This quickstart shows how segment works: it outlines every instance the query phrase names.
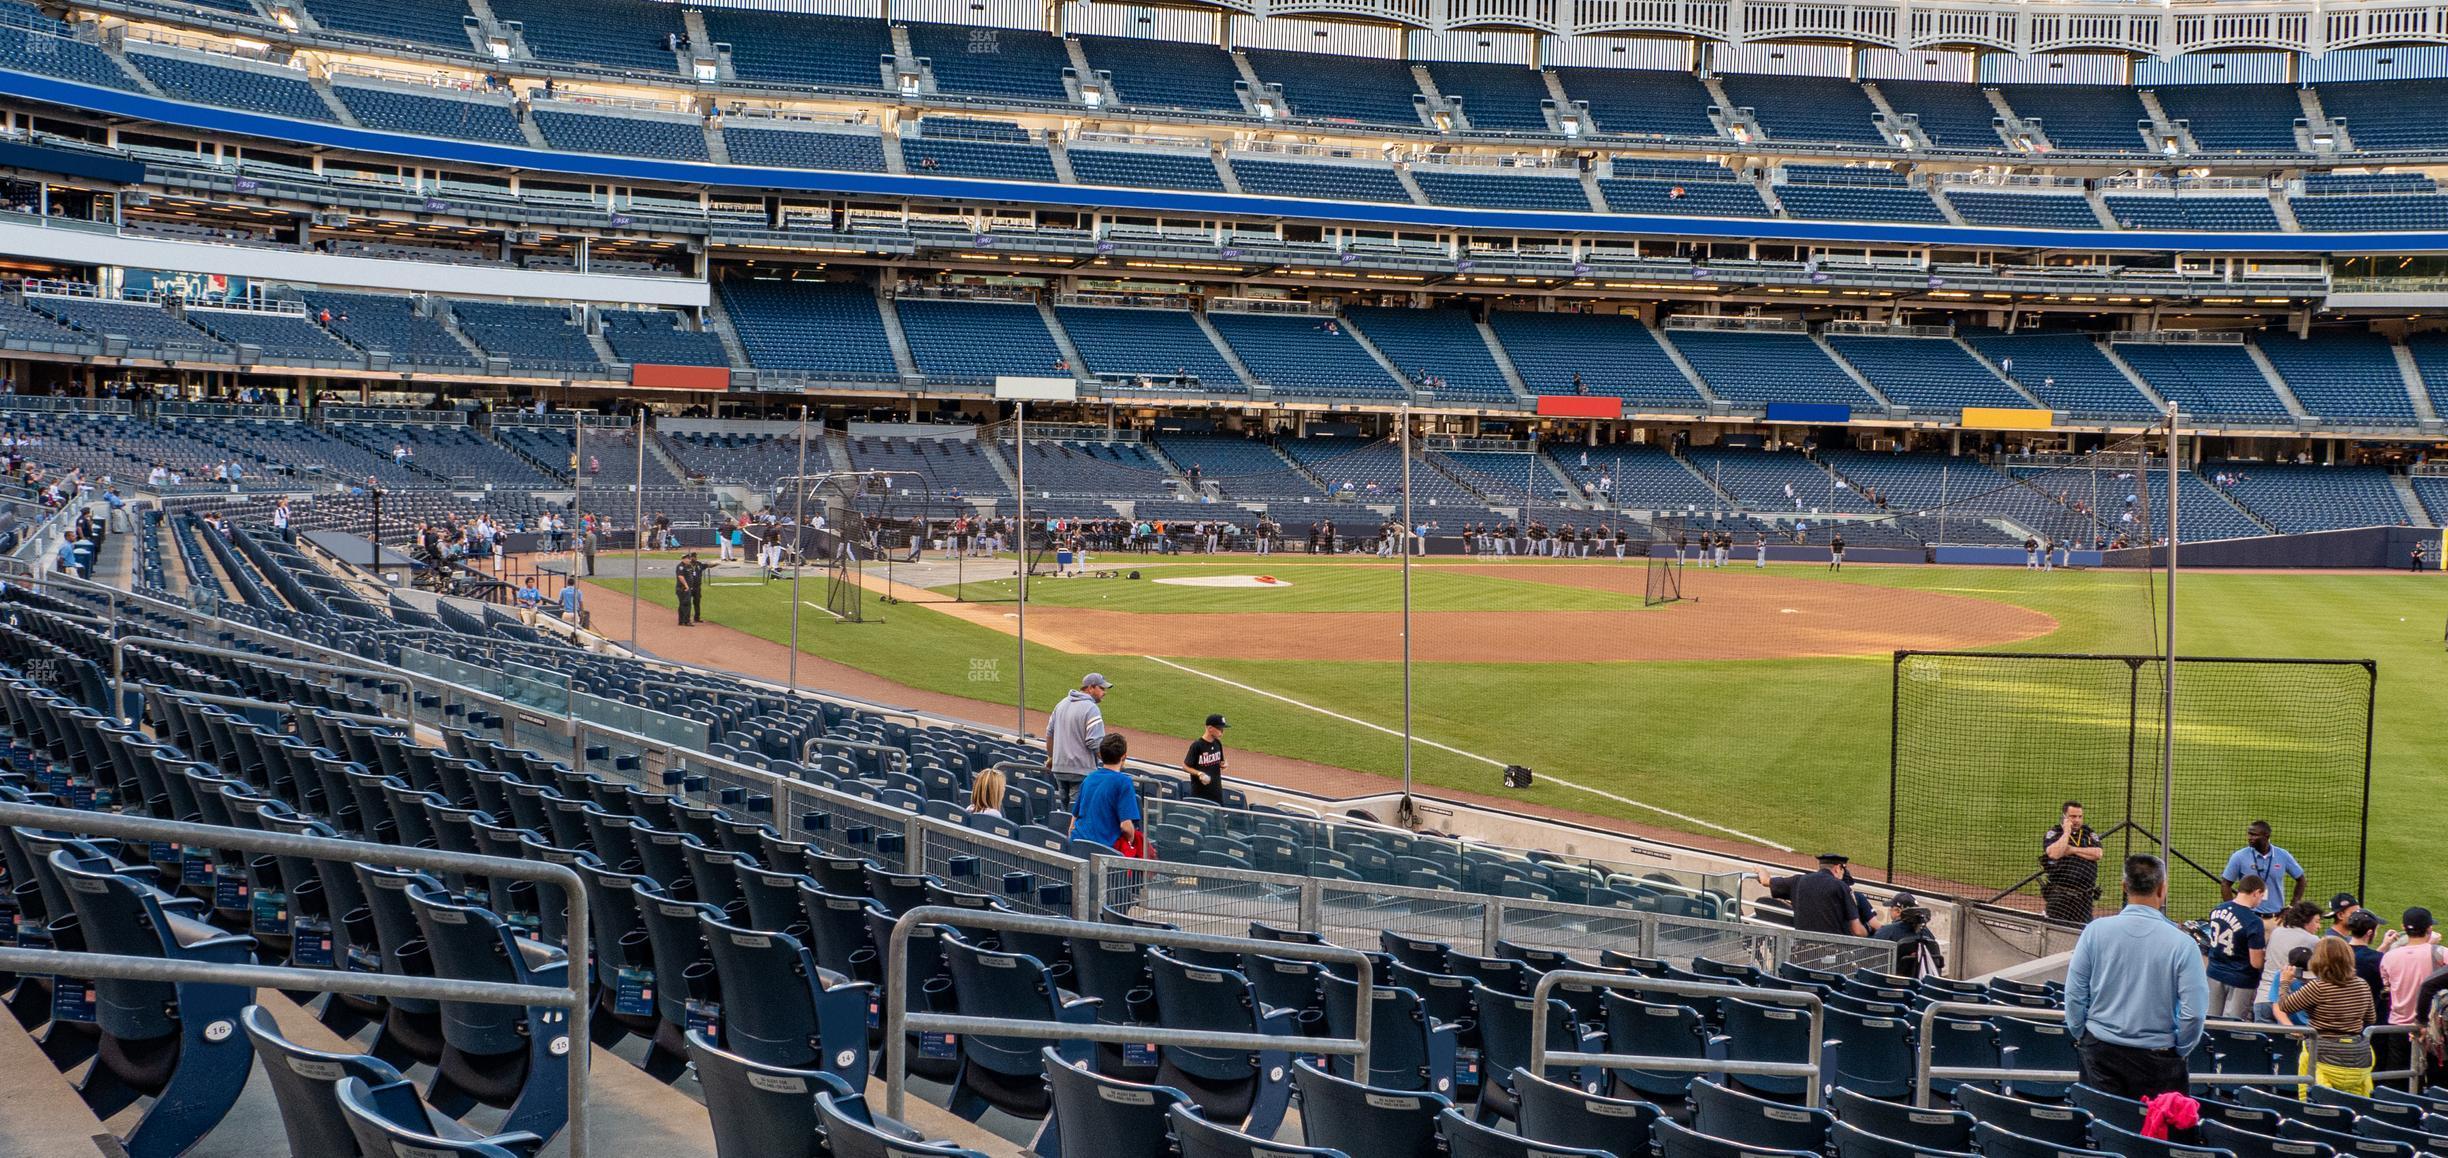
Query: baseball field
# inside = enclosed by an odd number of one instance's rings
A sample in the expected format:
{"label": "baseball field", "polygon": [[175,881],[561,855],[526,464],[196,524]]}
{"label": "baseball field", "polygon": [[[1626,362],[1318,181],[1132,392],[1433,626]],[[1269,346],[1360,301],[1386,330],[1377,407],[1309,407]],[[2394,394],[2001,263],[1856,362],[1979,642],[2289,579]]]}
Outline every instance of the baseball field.
{"label": "baseball field", "polygon": [[[1753,566],[1740,557],[1723,570],[1688,570],[1683,602],[1643,608],[1640,560],[1424,560],[1413,568],[1414,777],[1425,786],[1497,795],[1499,766],[1523,763],[1539,774],[1527,803],[1805,853],[1836,849],[1876,865],[1887,837],[1891,653],[1898,648],[2153,653],[2154,585],[2136,573],[2005,568]],[[1210,711],[1231,717],[1231,747],[1383,776],[1401,775],[1401,569],[1385,560],[1128,556],[1097,561],[1142,576],[1032,579],[1028,621],[1028,706],[1042,711],[1092,669],[1116,684],[1103,707],[1109,723],[1139,742],[1133,754],[1170,763]],[[2448,582],[2435,575],[2189,572],[2180,579],[2178,631],[2183,654],[2374,659],[2379,665],[2366,900],[2383,909],[2439,898],[2436,834],[2448,820],[2448,766],[2437,731],[2448,701]],[[905,568],[890,603],[878,581],[864,594],[869,623],[842,623],[823,611],[820,586],[802,588],[802,651],[928,694],[982,702],[975,719],[1007,718],[1018,683],[1010,583],[964,583],[965,603],[912,586]],[[790,638],[790,584],[718,571],[704,597],[714,634],[687,633],[684,658],[724,666],[723,627],[777,642]],[[2039,759],[1964,811],[1963,823],[2001,827],[2000,841],[2037,840],[2063,795]],[[647,579],[644,599],[670,607],[670,580]],[[2353,885],[2312,865],[2314,893]],[[2054,722],[2039,720],[2030,733],[2043,746]]]}

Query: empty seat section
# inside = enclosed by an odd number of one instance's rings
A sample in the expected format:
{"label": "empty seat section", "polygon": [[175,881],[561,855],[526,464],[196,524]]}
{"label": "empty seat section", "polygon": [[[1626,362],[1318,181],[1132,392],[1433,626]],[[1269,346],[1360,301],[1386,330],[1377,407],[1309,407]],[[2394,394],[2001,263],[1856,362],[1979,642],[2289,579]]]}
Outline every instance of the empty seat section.
{"label": "empty seat section", "polygon": [[1363,162],[1304,162],[1263,160],[1237,154],[1228,160],[1245,194],[1356,201],[1408,202],[1412,199],[1391,167]]}
{"label": "empty seat section", "polygon": [[1243,51],[1260,80],[1279,86],[1294,118],[1349,121],[1413,128],[1425,128],[1416,106],[1417,88],[1408,64],[1402,61],[1252,48]]}
{"label": "empty seat section", "polygon": [[2346,465],[2333,466],[2209,461],[2198,466],[2197,476],[2224,490],[2283,534],[2361,527],[2403,525],[2411,520],[2387,472],[2377,467]]}
{"label": "empty seat section", "polygon": [[305,0],[305,9],[327,34],[340,33],[429,44],[456,52],[471,53],[476,50],[466,26],[471,14],[463,0]]}
{"label": "empty seat section", "polygon": [[1829,403],[1874,409],[1875,401],[1825,355],[1807,334],[1737,331],[1673,330],[1666,336],[1717,396],[1741,405],[1758,406],[1774,402]]}
{"label": "empty seat section", "polygon": [[[1363,503],[1397,503],[1402,497],[1402,457],[1399,447],[1387,440],[1310,437],[1290,440],[1280,444],[1288,455],[1326,483],[1333,493],[1344,493],[1344,484],[1350,483],[1350,493]],[[1415,508],[1423,505],[1484,507],[1484,500],[1416,457],[1411,469],[1412,498]]]}
{"label": "empty seat section", "polygon": [[1838,220],[1875,220],[1944,223],[1947,219],[1927,192],[1918,188],[1877,185],[1798,183],[1790,180],[1776,189],[1789,217],[1807,219]]}
{"label": "empty seat section", "polygon": [[856,131],[814,131],[753,126],[734,121],[722,129],[726,150],[731,161],[741,164],[858,172],[883,172],[887,168],[882,141],[876,133]]}
{"label": "empty seat section", "polygon": [[1721,166],[1695,162],[1638,160],[1618,156],[1613,165],[1614,176],[1597,181],[1609,211],[1620,213],[1647,213],[1694,216],[1773,217],[1757,189]]}
{"label": "empty seat section", "polygon": [[[1143,444],[1127,442],[1054,441],[1031,438],[1028,449],[1026,476],[1031,495],[1042,493],[1075,497],[1103,496],[1132,499],[1169,494],[1169,475]],[[999,451],[1009,458],[1013,447],[999,444]]]}
{"label": "empty seat section", "polygon": [[709,160],[702,123],[610,114],[582,113],[538,106],[532,109],[536,125],[547,142],[556,148],[585,153],[657,157],[694,161]]}
{"label": "empty seat section", "polygon": [[2089,417],[2144,417],[2156,415],[2157,409],[2101,351],[2091,335],[2072,333],[2030,333],[2009,335],[1991,329],[1966,327],[1959,336],[2002,372],[2056,410]]}
{"label": "empty seat section", "polygon": [[675,36],[684,46],[690,38],[678,7],[652,0],[505,0],[491,6],[497,19],[522,23],[522,36],[531,53],[539,60],[597,67],[618,72],[673,74],[678,70],[678,57],[669,45]]}
{"label": "empty seat section", "polygon": [[2325,115],[2334,121],[2344,121],[2358,151],[2435,150],[2448,144],[2448,125],[2439,114],[2448,104],[2448,78],[2408,78],[2318,85],[2316,92]]}
{"label": "empty seat section", "polygon": [[332,89],[355,118],[369,128],[431,136],[526,146],[527,142],[514,109],[507,103],[486,99],[418,95],[394,89],[335,82]]}
{"label": "empty seat section", "polygon": [[409,297],[310,290],[304,297],[309,311],[346,341],[365,350],[388,352],[397,366],[471,367],[480,361],[437,320],[419,312],[418,301]]}
{"label": "empty seat section", "polygon": [[2277,232],[2281,228],[2271,205],[2265,197],[2185,195],[2181,193],[2173,196],[2109,195],[2103,198],[2111,216],[2122,228],[2218,231],[2246,231]]}
{"label": "empty seat section", "polygon": [[719,282],[717,288],[734,332],[751,363],[760,369],[835,380],[892,382],[900,378],[874,292],[863,284],[804,281],[770,281],[733,277]]}
{"label": "empty seat section", "polygon": [[894,52],[889,26],[882,20],[838,16],[760,11],[738,7],[709,5],[699,8],[708,34],[715,42],[728,44],[735,77],[745,84],[770,83],[841,89],[880,89],[885,83],[886,61]]}
{"label": "empty seat section", "polygon": [[894,304],[917,367],[933,381],[985,383],[1000,375],[1029,376],[1069,376],[1056,365],[1063,357],[1034,305],[1012,303],[901,299]]}
{"label": "empty seat section", "polygon": [[568,306],[518,304],[483,301],[455,301],[450,306],[459,329],[489,354],[507,358],[515,368],[599,372],[605,368],[583,329],[571,321]]}
{"label": "empty seat section", "polygon": [[1737,106],[1750,108],[1771,141],[1824,142],[1875,145],[1889,144],[1873,119],[1878,110],[1860,86],[1849,79],[1822,76],[1725,74],[1718,77],[1725,93]]}
{"label": "empty seat section", "polygon": [[225,67],[185,58],[130,51],[127,59],[167,94],[178,99],[293,118],[334,122],[337,118],[302,73],[287,74],[268,68]]}
{"label": "empty seat section", "polygon": [[[979,443],[972,437],[910,438],[852,437],[844,443],[855,470],[913,471],[928,478],[937,497],[949,496],[955,489],[964,495],[1009,496],[1012,491]],[[911,480],[892,479],[895,489],[918,490]]]}
{"label": "empty seat section", "polygon": [[1517,399],[1470,316],[1462,310],[1355,307],[1346,316],[1398,369],[1416,381],[1423,375],[1443,381],[1435,390],[1439,402],[1511,403]]}
{"label": "empty seat section", "polygon": [[1258,381],[1283,394],[1359,398],[1399,398],[1406,394],[1405,386],[1393,378],[1333,320],[1319,316],[1228,313],[1211,313],[1210,321]]}
{"label": "empty seat section", "polygon": [[1012,123],[954,118],[929,117],[920,122],[921,135],[903,135],[901,146],[907,172],[931,175],[1007,179],[1052,183],[1059,180],[1045,146],[1030,139],[1027,133]]}
{"label": "empty seat section", "polygon": [[1859,493],[1838,485],[1831,473],[1797,451],[1772,451],[1694,447],[1685,453],[1693,469],[1748,507],[1766,510],[1812,510],[1854,512],[1870,509]]}
{"label": "empty seat section", "polygon": [[1066,153],[1074,175],[1080,184],[1222,192],[1225,188],[1211,156],[1150,150],[1094,149],[1071,147]]}
{"label": "empty seat section", "polygon": [[2210,84],[2157,86],[2151,91],[2169,118],[2186,124],[2199,151],[2207,153],[2298,153],[2294,127],[2305,115],[2295,87],[2287,84]]}
{"label": "empty seat section", "polygon": [[133,347],[156,347],[168,353],[204,354],[221,352],[223,347],[208,335],[152,303],[43,294],[26,296],[26,306],[96,338],[116,337],[128,340]]}
{"label": "empty seat section", "polygon": [[1681,408],[1700,406],[1704,400],[1659,344],[1653,332],[1636,317],[1495,310],[1488,321],[1531,394],[1568,395],[1578,393],[1621,397],[1632,403]]}
{"label": "empty seat section", "polygon": [[0,334],[11,340],[40,342],[79,343],[89,341],[91,336],[83,334],[47,315],[29,308],[14,297],[0,298]]}
{"label": "empty seat section", "polygon": [[2272,390],[2242,344],[2158,343],[2117,343],[2114,351],[2157,392],[2193,418],[2274,421],[2287,419],[2288,410]]}
{"label": "empty seat section", "polygon": [[1568,97],[1586,103],[1598,130],[1609,136],[1717,139],[1723,136],[1708,113],[1714,101],[1705,85],[1691,73],[1565,66],[1555,71]]}
{"label": "empty seat section", "polygon": [[1427,69],[1442,96],[1460,99],[1463,115],[1474,132],[1516,132],[1542,134],[1551,132],[1543,106],[1551,99],[1543,73],[1525,66],[1488,63],[1430,62]]}
{"label": "empty seat section", "polygon": [[1431,203],[1472,207],[1587,212],[1592,207],[1578,178],[1568,173],[1544,175],[1456,166],[1414,165],[1412,176]]}
{"label": "empty seat section", "polygon": [[0,67],[104,87],[135,91],[141,87],[134,77],[93,40],[73,26],[51,18],[28,6],[9,5],[0,33]]}
{"label": "empty seat section", "polygon": [[1944,192],[1945,198],[1969,224],[2039,228],[2097,230],[2102,225],[2089,200],[2078,192],[2057,194],[2022,194],[1949,187]]}
{"label": "empty seat section", "polygon": [[1202,388],[1231,391],[1240,389],[1238,377],[1191,314],[1181,310],[1070,306],[1059,306],[1056,316],[1079,352],[1087,371],[1100,375],[1146,376],[1167,381],[1186,373]]}
{"label": "empty seat section", "polygon": [[2050,84],[2013,84],[1996,86],[2017,115],[2026,120],[2037,121],[2050,144],[2060,151],[2131,153],[2144,151],[2147,142],[2140,129],[2149,116],[2133,88],[2115,85]]}
{"label": "empty seat section", "polygon": [[356,364],[362,356],[317,326],[304,313],[294,313],[190,307],[186,313],[186,320],[234,347],[242,344],[257,346],[266,357],[334,361]]}
{"label": "empty seat section", "polygon": [[2330,422],[2382,422],[2414,426],[2417,417],[2393,348],[2386,338],[2366,332],[2321,332],[2306,340],[2278,333],[2263,334],[2256,343],[2308,412]]}
{"label": "empty seat section", "polygon": [[1177,108],[1239,115],[1245,112],[1237,86],[1245,83],[1231,55],[1211,45],[1116,36],[1079,36],[1080,49],[1094,70],[1111,74],[1116,102],[1139,108]]}
{"label": "empty seat section", "polygon": [[1920,128],[1936,148],[1945,149],[1996,151],[2003,141],[1997,126],[1997,113],[1981,85],[1954,82],[1880,79],[1874,82],[1888,106],[1900,114],[1915,114]]}
{"label": "empty seat section", "polygon": [[1827,343],[1893,403],[1919,411],[1955,412],[1965,407],[2027,408],[2030,403],[1952,339],[1830,335]]}
{"label": "empty seat section", "polygon": [[1198,470],[1204,480],[1216,484],[1227,497],[1237,499],[1291,499],[1316,498],[1322,493],[1268,442],[1236,435],[1183,433],[1161,435],[1155,442],[1156,447],[1182,471]]}
{"label": "empty seat section", "polygon": [[2406,230],[2411,231],[2448,229],[2448,196],[2431,193],[2308,196],[2290,198],[2290,208],[2302,230],[2318,232],[2356,232]]}
{"label": "empty seat section", "polygon": [[605,310],[600,313],[601,334],[616,356],[624,362],[703,366],[726,366],[730,361],[717,334],[689,329],[680,315],[665,310]]}
{"label": "empty seat section", "polygon": [[913,54],[927,61],[939,93],[1061,104],[1070,104],[1062,73],[1071,67],[1067,51],[1058,39],[1040,30],[915,23],[905,25]]}
{"label": "empty seat section", "polygon": [[1664,511],[1721,508],[1726,502],[1682,461],[1660,446],[1636,444],[1620,444],[1590,448],[1549,446],[1546,453],[1575,483],[1610,481],[1618,504],[1626,508]]}

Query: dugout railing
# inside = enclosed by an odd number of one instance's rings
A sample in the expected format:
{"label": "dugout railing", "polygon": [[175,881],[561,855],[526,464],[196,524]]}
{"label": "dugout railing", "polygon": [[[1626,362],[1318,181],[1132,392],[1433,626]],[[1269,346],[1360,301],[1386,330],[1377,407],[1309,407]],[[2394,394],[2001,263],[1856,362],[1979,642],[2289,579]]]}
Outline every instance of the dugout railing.
{"label": "dugout railing", "polygon": [[[1942,1017],[1971,1019],[2010,1018],[2031,1022],[2064,1023],[2065,1010],[1976,1002],[1940,1002],[1928,1003],[1917,1012],[1918,1035],[1913,1105],[1930,1108],[1935,1081],[2070,1082],[2082,1080],[2079,1072],[2012,1067],[1938,1066],[1934,1057],[1937,1021]],[[2299,1087],[2311,1085],[2314,1077],[2305,1073],[2192,1073],[2188,1080],[2195,1085]],[[2215,1019],[2207,1021],[2205,1029],[2301,1040],[2317,1035],[2310,1026]],[[2406,1082],[2409,1089],[2419,1088],[2419,1068],[2374,1072],[2373,1082]],[[2367,1027],[2366,1037],[2414,1034],[2417,1026],[2385,1024]]]}

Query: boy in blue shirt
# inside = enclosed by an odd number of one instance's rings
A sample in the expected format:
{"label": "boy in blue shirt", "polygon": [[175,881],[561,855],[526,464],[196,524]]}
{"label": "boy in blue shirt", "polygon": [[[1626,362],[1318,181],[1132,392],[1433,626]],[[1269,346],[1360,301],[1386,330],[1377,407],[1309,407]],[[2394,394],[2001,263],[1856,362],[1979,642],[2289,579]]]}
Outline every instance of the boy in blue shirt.
{"label": "boy in blue shirt", "polygon": [[1118,733],[1107,733],[1100,742],[1097,751],[1100,766],[1083,779],[1076,793],[1072,838],[1117,847],[1126,835],[1135,835],[1142,816],[1134,778],[1121,767],[1127,755],[1127,740]]}
{"label": "boy in blue shirt", "polygon": [[2214,908],[2201,927],[2209,946],[2206,968],[2210,991],[2209,1016],[2249,1021],[2263,966],[2267,942],[2265,924],[2257,908],[2269,889],[2259,876],[2248,874],[2233,883],[2234,898]]}

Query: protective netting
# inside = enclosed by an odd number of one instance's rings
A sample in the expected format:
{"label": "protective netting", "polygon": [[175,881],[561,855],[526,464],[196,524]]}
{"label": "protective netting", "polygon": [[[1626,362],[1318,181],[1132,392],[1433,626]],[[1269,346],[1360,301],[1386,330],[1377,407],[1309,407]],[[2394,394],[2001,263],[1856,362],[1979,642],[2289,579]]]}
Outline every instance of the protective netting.
{"label": "protective netting", "polygon": [[1660,516],[1652,521],[1645,565],[1644,607],[1651,607],[1680,600],[1688,532],[1681,516]]}
{"label": "protective netting", "polygon": [[[1896,657],[1888,877],[1981,894],[2018,894],[2037,907],[2043,839],[2067,800],[2081,801],[2107,852],[2097,872],[2101,906],[2117,904],[2118,867],[2125,854],[2157,851],[2162,820],[2163,660],[2157,657],[1899,651]],[[2219,877],[2252,820],[2267,819],[2321,892],[2362,889],[2375,667],[2369,661],[2179,657],[2175,685],[2171,914],[2197,917],[2220,900]]]}

